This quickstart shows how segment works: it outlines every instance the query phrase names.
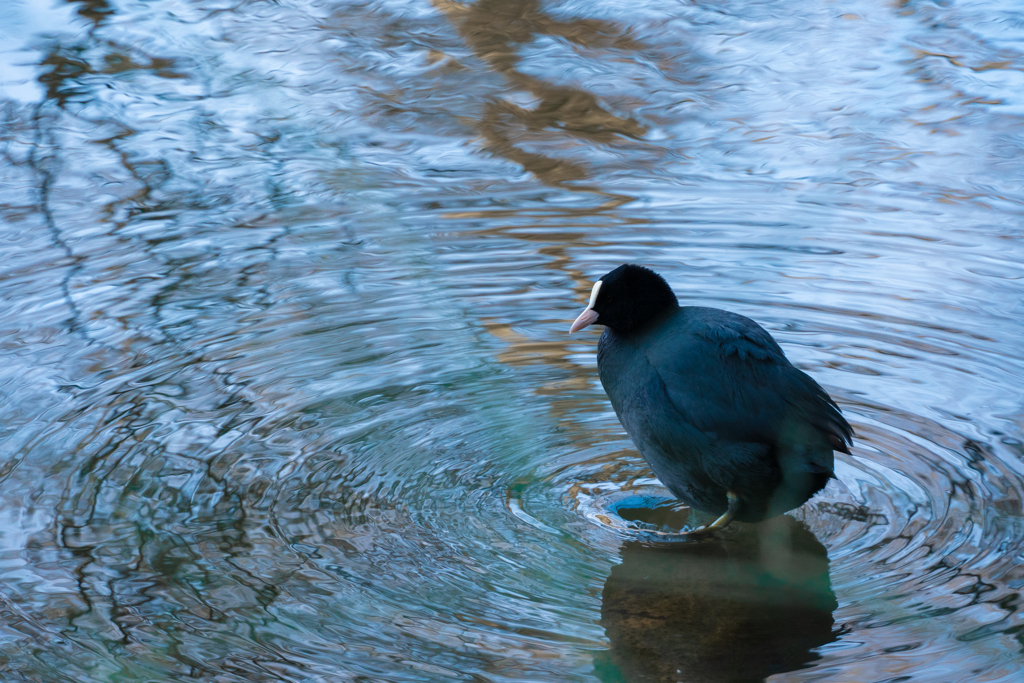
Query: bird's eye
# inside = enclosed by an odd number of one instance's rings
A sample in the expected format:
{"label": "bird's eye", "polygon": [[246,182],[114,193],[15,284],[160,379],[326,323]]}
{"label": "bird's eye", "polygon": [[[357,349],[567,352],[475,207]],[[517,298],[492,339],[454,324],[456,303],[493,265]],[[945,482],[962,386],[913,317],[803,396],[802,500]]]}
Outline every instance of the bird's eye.
{"label": "bird's eye", "polygon": [[597,300],[598,294],[602,284],[602,280],[599,280],[594,283],[591,295],[588,306],[591,310],[595,305]]}

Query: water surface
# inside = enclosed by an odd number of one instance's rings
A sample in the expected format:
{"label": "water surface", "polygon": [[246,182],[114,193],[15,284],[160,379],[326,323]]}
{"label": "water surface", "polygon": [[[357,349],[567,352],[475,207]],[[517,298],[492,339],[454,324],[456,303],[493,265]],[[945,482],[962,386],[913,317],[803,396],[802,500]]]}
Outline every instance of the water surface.
{"label": "water surface", "polygon": [[[1024,558],[1024,12],[1010,0],[973,1],[451,2],[26,0],[7,4],[0,34],[0,670],[8,681],[740,681],[1017,681],[1022,674]],[[650,546],[658,525],[624,513],[630,502],[665,496],[619,426],[595,375],[596,333],[565,334],[596,278],[627,259],[659,269],[685,302],[726,308],[756,319],[837,399],[858,434],[853,454],[837,459],[838,481],[797,513],[723,542]]]}

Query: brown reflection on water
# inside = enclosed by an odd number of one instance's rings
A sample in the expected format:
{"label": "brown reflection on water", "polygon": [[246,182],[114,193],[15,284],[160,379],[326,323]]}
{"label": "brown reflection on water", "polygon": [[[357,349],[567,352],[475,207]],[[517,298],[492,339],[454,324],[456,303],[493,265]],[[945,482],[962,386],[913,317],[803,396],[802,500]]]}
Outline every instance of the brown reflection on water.
{"label": "brown reflection on water", "polygon": [[607,144],[619,137],[638,138],[645,134],[646,128],[635,120],[614,114],[602,106],[595,95],[579,88],[553,84],[519,70],[521,59],[516,46],[524,45],[543,35],[559,37],[582,47],[601,49],[637,50],[641,45],[626,29],[611,22],[593,19],[558,20],[540,11],[538,0],[484,0],[468,5],[442,0],[433,0],[433,4],[448,17],[476,56],[507,78],[516,88],[527,92],[539,101],[534,108],[529,109],[505,100],[492,100],[486,104],[478,128],[488,143],[488,151],[521,165],[544,182],[558,184],[587,177],[587,172],[581,163],[526,150],[522,143],[530,141],[528,134],[550,129],[563,131],[578,139]]}
{"label": "brown reflection on water", "polygon": [[836,640],[832,613],[838,606],[830,585],[827,550],[803,524],[785,515],[762,524],[748,527],[726,540],[652,547],[631,541],[622,547],[622,563],[613,569],[603,589],[602,619],[611,647],[595,659],[596,674],[604,681],[706,683],[760,681],[773,674],[796,670],[819,658],[814,649]]}
{"label": "brown reflection on water", "polygon": [[[497,358],[500,362],[512,365],[524,365],[536,363],[542,363],[567,368],[572,368],[573,364],[569,357],[570,353],[566,343],[555,340],[547,340],[541,341],[533,340],[516,331],[511,324],[484,320],[484,324],[487,330],[496,337],[508,344],[508,348],[498,354]],[[580,381],[587,385],[582,377],[576,377],[573,381]]]}
{"label": "brown reflection on water", "polygon": [[[595,378],[593,373],[581,373],[573,356],[579,353],[581,345],[593,345],[593,338],[568,334],[568,328],[572,321],[571,315],[564,320],[553,320],[554,332],[550,326],[526,328],[501,320],[483,320],[484,329],[505,344],[505,349],[497,353],[496,360],[508,366],[542,365],[557,368],[561,371],[556,376],[546,375],[545,380],[534,389],[535,395],[547,397],[552,416],[561,422],[581,412],[595,414],[607,409],[603,398],[596,403],[581,401],[580,397],[588,393]],[[548,258],[544,268],[569,277],[573,283],[574,301],[582,308],[587,302],[593,283],[594,274],[584,272],[575,265],[566,250],[580,239],[579,233],[566,232],[535,234],[497,228],[478,231],[474,233],[494,235],[498,234],[539,244],[536,251]],[[604,437],[603,431],[594,432],[592,426],[578,437],[580,443],[594,443]]]}
{"label": "brown reflection on water", "polygon": [[[798,211],[781,227],[768,222],[796,184],[767,197],[763,226],[744,212],[752,184],[710,155],[709,168],[729,178],[729,195],[707,187],[709,215],[677,202],[616,213],[625,198],[574,181],[643,194],[617,178],[658,174],[654,153],[704,145],[722,128],[713,111],[688,143],[675,102],[693,94],[681,66],[664,61],[665,92],[623,80],[564,84],[562,63],[536,51],[552,41],[576,46],[595,67],[607,57],[640,62],[657,50],[702,49],[677,30],[646,23],[642,45],[621,22],[553,18],[535,1],[434,2],[446,16],[408,22],[377,3],[337,9],[348,45],[331,48],[334,29],[278,6],[211,9],[207,18],[171,17],[155,26],[105,0],[79,0],[70,4],[87,30],[39,42],[40,104],[5,104],[1,158],[20,178],[0,205],[14,237],[41,235],[4,284],[27,292],[7,323],[6,361],[22,375],[5,388],[4,427],[28,425],[2,444],[15,454],[0,467],[8,525],[7,583],[0,594],[8,656],[36,681],[53,661],[52,680],[151,679],[283,680],[260,666],[294,671],[294,677],[481,676],[511,680],[583,679],[599,636],[588,591],[605,581],[603,623],[612,644],[598,668],[604,680],[750,680],[806,665],[832,636],[829,566],[822,548],[787,517],[776,521],[793,535],[777,542],[760,527],[734,541],[665,549],[625,546],[620,566],[606,576],[617,538],[595,533],[592,545],[531,529],[507,513],[512,492],[533,506],[528,514],[558,530],[561,511],[608,483],[628,491],[649,475],[614,419],[589,361],[599,330],[569,337],[566,329],[611,257],[664,260],[718,249],[706,271],[723,305],[784,305],[795,310],[786,338],[840,343],[816,356],[815,366],[884,378],[896,372],[943,395],[941,379],[917,377],[908,360],[959,358],[965,373],[1005,360],[1004,336],[972,318],[951,284],[931,314],[915,317],[914,298],[862,264],[913,242],[940,269],[948,236],[916,233],[910,212],[882,222],[859,210],[863,163],[849,174],[851,192],[817,203],[832,214],[819,231],[851,246],[820,267],[784,262],[790,229],[821,216]],[[1016,403],[1008,436],[993,431],[979,408],[977,443],[878,405],[858,432],[877,449],[864,455],[907,477],[864,486],[882,492],[857,507],[823,498],[803,513],[832,551],[832,577],[845,606],[835,617],[855,636],[804,675],[880,681],[894,670],[965,672],[1020,653],[1019,477],[1021,417]],[[393,174],[377,163],[391,144],[405,154],[468,132],[444,119],[467,120],[492,155],[520,164],[556,191],[483,159],[459,138],[464,157],[434,176],[412,163]],[[469,66],[435,81],[399,68],[402,59],[365,60],[370,51],[414,44],[440,56],[453,41],[449,20],[472,50],[478,73],[451,92]],[[1005,70],[993,57],[936,46],[901,62],[924,82],[942,84],[950,72]],[[394,111],[417,114],[418,128],[349,103],[352,85],[425,100]],[[808,305],[786,288],[725,297],[745,267],[807,280]],[[940,105],[919,109],[920,125],[971,132],[997,120],[954,117]],[[863,282],[863,309],[813,293],[833,275]],[[878,131],[897,159],[906,150],[887,110],[868,107],[858,123]],[[760,78],[734,75],[750,58],[713,57],[730,70],[704,67],[716,92]],[[644,97],[643,121],[666,128],[668,142],[634,141],[647,132],[628,112]],[[280,94],[299,104],[285,122],[256,112]],[[474,270],[430,268],[461,250],[481,258]],[[503,347],[476,358],[481,324]],[[418,314],[449,294],[454,303],[428,324]],[[938,203],[976,197],[968,189],[934,189]],[[561,191],[583,189],[611,200],[597,208]],[[752,140],[733,149],[771,161],[768,145]],[[701,92],[723,103],[743,123],[742,100]],[[173,125],[168,114],[192,97],[187,122]],[[1013,306],[994,285],[980,305]],[[927,487],[928,501],[899,495],[903,486]],[[751,130],[780,122],[750,109]],[[610,151],[619,157],[608,175],[594,159]],[[252,178],[234,184],[219,174],[240,167]],[[957,92],[952,101],[978,108],[988,102]],[[308,81],[276,79],[285,64]],[[897,394],[891,402],[919,411],[915,398]],[[514,101],[487,95],[497,79]],[[444,344],[432,344],[431,325],[444,326]],[[695,37],[714,38],[724,29],[712,24]],[[494,358],[515,372],[489,373]],[[894,293],[892,310],[871,300]],[[478,399],[484,419],[465,417]],[[785,23],[760,33],[786,37]],[[325,190],[309,178],[339,178]],[[964,344],[932,343],[939,333]]]}

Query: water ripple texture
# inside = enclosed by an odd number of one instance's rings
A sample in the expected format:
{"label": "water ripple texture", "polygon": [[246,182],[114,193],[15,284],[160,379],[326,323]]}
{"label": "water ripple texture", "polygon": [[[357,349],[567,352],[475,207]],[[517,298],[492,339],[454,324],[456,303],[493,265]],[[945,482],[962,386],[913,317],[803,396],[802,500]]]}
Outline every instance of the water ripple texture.
{"label": "water ripple texture", "polygon": [[[0,32],[0,671],[3,681],[750,681],[1020,681],[1023,674],[1024,507],[1024,51],[1024,11],[1010,0],[587,2],[523,0],[296,0],[232,3],[213,0],[7,2]],[[838,480],[794,514],[708,542],[682,542],[676,532],[699,522],[671,500],[626,439],[595,376],[595,334],[566,335],[595,278],[627,260],[660,270],[685,302],[728,309],[757,319],[836,398],[858,434],[853,452],[836,460]]]}

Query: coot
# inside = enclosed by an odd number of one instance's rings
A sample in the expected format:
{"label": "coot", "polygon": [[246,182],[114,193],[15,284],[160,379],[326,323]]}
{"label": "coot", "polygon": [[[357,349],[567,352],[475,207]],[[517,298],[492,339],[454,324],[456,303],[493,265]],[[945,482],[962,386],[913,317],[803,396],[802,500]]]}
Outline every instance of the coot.
{"label": "coot", "polygon": [[640,265],[624,264],[595,282],[589,304],[569,329],[573,333],[592,324],[605,325],[598,347],[599,376],[617,416],[656,476],[673,494],[694,509],[721,516],[703,532],[718,530],[733,521],[758,522],[801,506],[834,476],[834,450],[849,453],[853,432],[834,401],[813,379],[793,366],[770,334],[749,318],[719,309],[680,305],[666,281],[658,274]]}

